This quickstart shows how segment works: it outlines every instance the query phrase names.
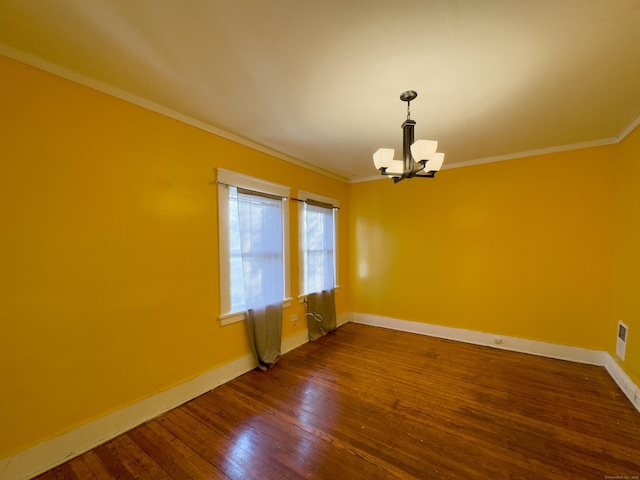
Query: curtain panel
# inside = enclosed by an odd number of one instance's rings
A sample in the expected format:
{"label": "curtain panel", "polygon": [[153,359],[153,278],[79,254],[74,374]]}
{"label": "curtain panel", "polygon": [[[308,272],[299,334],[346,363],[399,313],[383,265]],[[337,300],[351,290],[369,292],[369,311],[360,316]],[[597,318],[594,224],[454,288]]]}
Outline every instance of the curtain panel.
{"label": "curtain panel", "polygon": [[281,355],[282,315],[284,292],[284,275],[283,262],[284,258],[282,198],[242,189],[238,189],[237,195],[238,215],[245,300],[245,305],[250,339],[259,367],[264,370],[274,365]]}

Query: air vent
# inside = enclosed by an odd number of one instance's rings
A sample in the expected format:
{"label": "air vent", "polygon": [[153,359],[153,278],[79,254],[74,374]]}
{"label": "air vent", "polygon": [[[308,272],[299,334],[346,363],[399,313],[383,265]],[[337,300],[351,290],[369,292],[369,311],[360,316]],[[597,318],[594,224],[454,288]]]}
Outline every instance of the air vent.
{"label": "air vent", "polygon": [[616,348],[616,353],[618,357],[623,360],[625,359],[627,339],[628,337],[628,329],[627,325],[620,321],[618,323],[618,328]]}

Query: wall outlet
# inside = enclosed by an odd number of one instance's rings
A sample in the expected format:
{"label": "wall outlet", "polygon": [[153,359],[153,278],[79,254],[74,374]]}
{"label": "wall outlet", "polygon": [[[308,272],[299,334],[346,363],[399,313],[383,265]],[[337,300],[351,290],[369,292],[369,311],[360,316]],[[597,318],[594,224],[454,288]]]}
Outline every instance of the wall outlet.
{"label": "wall outlet", "polygon": [[494,337],[494,344],[498,345],[502,344],[503,340],[501,337]]}
{"label": "wall outlet", "polygon": [[292,322],[296,322],[298,319],[298,315],[296,314],[292,314],[291,316],[291,320]]}

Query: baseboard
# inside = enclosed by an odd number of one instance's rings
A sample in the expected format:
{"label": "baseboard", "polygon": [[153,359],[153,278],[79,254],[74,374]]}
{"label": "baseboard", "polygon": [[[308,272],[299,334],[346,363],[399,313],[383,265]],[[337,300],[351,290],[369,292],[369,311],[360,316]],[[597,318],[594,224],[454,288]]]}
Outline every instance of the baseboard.
{"label": "baseboard", "polygon": [[352,318],[353,314],[351,313],[345,313],[343,314],[338,316],[337,319],[337,327],[339,327],[347,323],[352,322]]}
{"label": "baseboard", "polygon": [[[402,320],[367,314],[351,313],[349,318],[352,322],[357,323],[430,336],[453,340],[495,348],[581,363],[603,366],[634,406],[640,413],[640,387],[633,382],[608,352],[524,339],[469,330]],[[500,340],[499,344],[495,343],[496,339]]]}
{"label": "baseboard", "polygon": [[605,352],[594,350],[525,339],[470,330],[396,319],[367,314],[353,313],[351,317],[353,322],[441,338],[449,339],[479,345],[558,359],[603,366],[605,362]]}
{"label": "baseboard", "polygon": [[[252,355],[247,355],[203,374],[195,378],[79,427],[67,433],[36,445],[13,456],[0,460],[0,480],[27,480],[73,458],[143,423],[185,403],[190,400],[255,368],[257,363]],[[632,403],[640,411],[639,388],[626,374],[613,358],[606,352],[546,343],[493,334],[356,313],[346,313],[337,318],[338,327],[351,322],[403,331],[554,358],[604,366]],[[303,331],[282,340],[282,352],[287,353],[308,342],[308,330]],[[501,344],[493,343],[497,337],[501,339]]]}
{"label": "baseboard", "polygon": [[230,362],[183,383],[81,426],[67,433],[36,445],[13,456],[0,461],[0,480],[19,480],[31,478],[91,449],[133,428],[255,368],[257,364],[252,355],[247,355]]}
{"label": "baseboard", "polygon": [[281,350],[283,354],[285,354],[309,342],[308,334],[308,330],[305,329],[299,333],[287,338],[283,339],[282,344]]}
{"label": "baseboard", "polygon": [[[253,355],[246,355],[236,360],[230,362],[183,383],[79,427],[67,433],[41,443],[10,457],[0,460],[0,480],[25,480],[31,478],[94,448],[107,441],[133,428],[189,401],[235,378],[256,368],[257,364]],[[282,340],[283,355],[308,342],[308,330],[304,331]],[[341,317],[343,325],[348,321]]]}
{"label": "baseboard", "polygon": [[636,385],[633,381],[624,371],[616,361],[610,354],[606,353],[606,357],[604,366],[609,374],[618,385],[634,407],[640,412],[640,386]]}

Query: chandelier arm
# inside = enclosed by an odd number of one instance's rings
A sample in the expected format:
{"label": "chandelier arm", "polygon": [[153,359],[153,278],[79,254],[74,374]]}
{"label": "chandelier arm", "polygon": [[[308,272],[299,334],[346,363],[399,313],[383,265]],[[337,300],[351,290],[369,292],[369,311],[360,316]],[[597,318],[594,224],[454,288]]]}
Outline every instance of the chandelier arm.
{"label": "chandelier arm", "polygon": [[413,175],[411,176],[407,175],[403,175],[398,177],[394,177],[392,178],[394,183],[397,183],[405,179],[410,178],[426,178],[433,179],[435,176],[435,172],[431,172],[423,175]]}

